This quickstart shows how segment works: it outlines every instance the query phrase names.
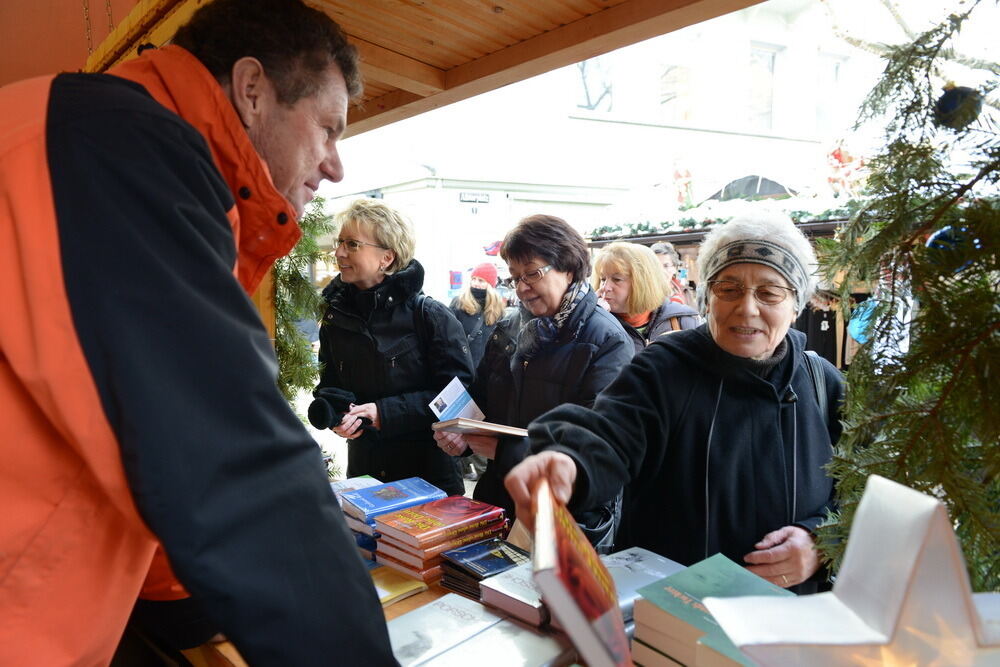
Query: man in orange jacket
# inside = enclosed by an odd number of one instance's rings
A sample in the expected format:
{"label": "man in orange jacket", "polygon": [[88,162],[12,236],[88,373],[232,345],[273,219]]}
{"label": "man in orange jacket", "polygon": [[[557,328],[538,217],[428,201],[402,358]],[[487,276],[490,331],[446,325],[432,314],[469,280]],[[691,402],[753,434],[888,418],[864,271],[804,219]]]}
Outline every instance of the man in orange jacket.
{"label": "man in orange jacket", "polygon": [[296,0],[217,0],[201,8],[167,48],[152,50],[104,75],[70,74],[27,80],[0,89],[0,414],[0,665],[95,665],[109,662],[160,542],[176,575],[211,620],[252,664],[394,664],[377,598],[325,478],[317,447],[275,388],[276,362],[266,331],[249,297],[276,258],[287,253],[301,235],[295,223],[321,181],[343,178],[336,143],[344,131],[349,100],[361,91],[356,55],[333,20]]}

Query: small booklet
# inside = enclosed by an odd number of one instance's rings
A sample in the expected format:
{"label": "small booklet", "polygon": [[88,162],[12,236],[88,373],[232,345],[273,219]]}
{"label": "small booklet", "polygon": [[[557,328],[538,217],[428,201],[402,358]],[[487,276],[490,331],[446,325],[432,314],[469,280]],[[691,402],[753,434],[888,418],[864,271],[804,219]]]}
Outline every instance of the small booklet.
{"label": "small booklet", "polygon": [[432,429],[436,431],[442,431],[472,435],[480,435],[495,436],[504,435],[520,437],[527,437],[528,431],[523,428],[509,426],[473,419],[460,417],[444,421],[440,421],[432,424]]}
{"label": "small booklet", "polygon": [[456,376],[428,405],[439,421],[445,421],[457,418],[469,418],[477,420],[483,419],[484,414],[463,385]]}

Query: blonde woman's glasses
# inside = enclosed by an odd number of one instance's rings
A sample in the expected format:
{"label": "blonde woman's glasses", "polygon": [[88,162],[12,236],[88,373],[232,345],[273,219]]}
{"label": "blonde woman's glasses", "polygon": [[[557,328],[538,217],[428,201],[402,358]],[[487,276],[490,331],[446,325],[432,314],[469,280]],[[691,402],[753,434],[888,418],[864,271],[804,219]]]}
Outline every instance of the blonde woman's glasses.
{"label": "blonde woman's glasses", "polygon": [[345,246],[348,251],[352,253],[359,251],[364,246],[370,246],[385,250],[388,249],[383,246],[377,244],[351,239],[337,239],[333,241],[333,247],[335,251],[341,246]]}

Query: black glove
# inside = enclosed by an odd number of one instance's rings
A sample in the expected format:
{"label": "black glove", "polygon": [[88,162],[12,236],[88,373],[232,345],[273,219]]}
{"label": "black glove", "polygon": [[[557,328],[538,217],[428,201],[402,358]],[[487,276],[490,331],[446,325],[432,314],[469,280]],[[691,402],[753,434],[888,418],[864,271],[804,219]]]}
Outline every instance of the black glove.
{"label": "black glove", "polygon": [[[322,430],[338,425],[356,400],[355,394],[335,387],[324,387],[314,391],[314,401],[310,404],[307,414],[310,423],[316,428]],[[361,430],[366,431],[374,429],[371,419],[361,416]]]}

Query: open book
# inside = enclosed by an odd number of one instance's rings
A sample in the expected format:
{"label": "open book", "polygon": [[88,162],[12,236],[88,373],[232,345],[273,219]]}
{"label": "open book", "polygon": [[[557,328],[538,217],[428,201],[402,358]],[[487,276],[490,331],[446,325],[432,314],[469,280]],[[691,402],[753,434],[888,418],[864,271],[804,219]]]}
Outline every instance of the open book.
{"label": "open book", "polygon": [[474,435],[500,436],[505,435],[520,437],[527,437],[528,433],[526,429],[493,423],[469,418],[460,417],[444,421],[437,422],[432,425],[432,430]]}

